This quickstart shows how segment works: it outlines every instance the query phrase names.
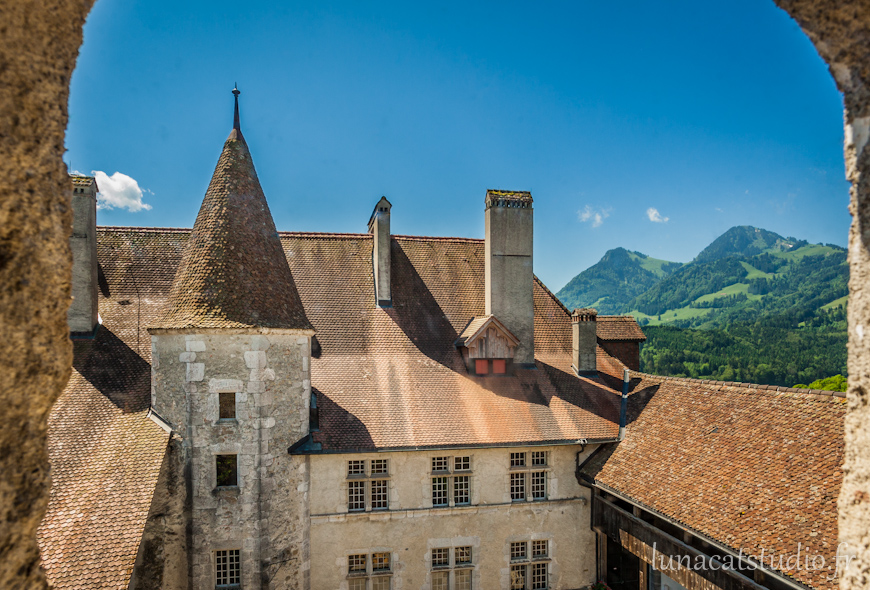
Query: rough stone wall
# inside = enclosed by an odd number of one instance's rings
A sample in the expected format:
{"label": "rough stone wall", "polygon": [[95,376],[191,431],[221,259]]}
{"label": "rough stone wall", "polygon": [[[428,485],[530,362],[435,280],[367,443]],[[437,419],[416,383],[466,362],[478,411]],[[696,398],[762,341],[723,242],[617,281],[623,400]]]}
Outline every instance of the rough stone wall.
{"label": "rough stone wall", "polygon": [[[169,422],[183,439],[183,463],[190,491],[190,584],[195,589],[214,587],[214,550],[240,549],[242,587],[294,589],[301,588],[307,571],[308,477],[306,458],[289,456],[287,449],[308,433],[310,394],[310,340],[308,336],[267,334],[162,334],[152,336],[152,395],[154,411]],[[217,488],[216,455],[237,455],[238,487]],[[234,393],[236,402],[236,420],[219,420],[219,394]],[[168,564],[159,564],[156,569],[167,570]],[[176,528],[172,533],[180,538],[181,532]]]}
{"label": "rough stone wall", "polygon": [[[870,496],[870,288],[870,160],[870,151],[866,148],[870,133],[870,6],[867,1],[819,0],[777,0],[777,4],[798,22],[829,66],[830,71],[844,96],[844,151],[847,177],[852,184],[850,191],[850,211],[853,217],[849,239],[850,283],[849,320],[849,411],[846,418],[846,452],[843,483],[838,503],[841,552],[850,558],[850,565],[841,570],[840,580],[842,589],[870,588]],[[834,203],[819,206],[841,206]]]}
{"label": "rough stone wall", "polygon": [[3,384],[0,395],[4,427],[0,431],[0,564],[0,587],[8,589],[46,587],[36,545],[36,529],[48,503],[49,469],[46,447],[46,422],[50,407],[70,377],[72,348],[68,338],[67,311],[70,301],[70,254],[68,241],[71,229],[70,188],[63,157],[70,79],[82,40],[82,24],[94,0],[3,0],[0,4],[0,248],[0,375]]}
{"label": "rough stone wall", "polygon": [[[347,589],[348,555],[384,551],[392,554],[392,588],[431,588],[431,549],[472,545],[473,588],[509,588],[510,546],[511,541],[550,540],[549,588],[560,589],[585,587],[595,582],[595,534],[590,528],[590,490],[579,485],[575,476],[579,445],[531,448],[508,448],[311,455],[311,588]],[[366,486],[368,510],[364,512],[348,512],[347,460],[366,460],[369,474],[371,459],[387,459],[389,463],[389,511],[370,511],[370,484]],[[470,506],[432,507],[432,458],[436,456],[469,456],[471,464]],[[511,502],[510,494],[510,452],[548,450],[548,501]],[[589,444],[581,453],[581,462],[598,447]]]}
{"label": "rough stone wall", "polygon": [[630,369],[636,371],[640,371],[640,346],[637,342],[625,341],[607,341],[599,340],[599,343],[603,350],[613,357],[617,359]]}

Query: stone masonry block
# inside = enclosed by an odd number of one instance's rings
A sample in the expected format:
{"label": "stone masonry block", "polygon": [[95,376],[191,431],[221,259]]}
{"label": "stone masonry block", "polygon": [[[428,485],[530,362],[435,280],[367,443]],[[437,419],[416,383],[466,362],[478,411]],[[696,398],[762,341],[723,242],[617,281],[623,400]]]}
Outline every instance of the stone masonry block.
{"label": "stone masonry block", "polygon": [[179,356],[179,361],[187,363],[194,362],[196,359],[196,352],[182,352]]}
{"label": "stone masonry block", "polygon": [[247,384],[247,393],[260,393],[265,391],[265,384],[261,381],[249,381]]}
{"label": "stone masonry block", "polygon": [[198,382],[204,380],[204,363],[188,363],[186,367],[186,375],[185,379],[189,382]]}
{"label": "stone masonry block", "polygon": [[206,349],[205,341],[191,340],[186,342],[186,350],[192,352],[204,352]]}
{"label": "stone masonry block", "polygon": [[242,381],[235,379],[209,379],[209,393],[233,393],[242,391]]}
{"label": "stone masonry block", "polygon": [[244,355],[246,366],[251,369],[261,369],[265,368],[267,364],[266,353],[263,351],[245,351]]}
{"label": "stone masonry block", "polygon": [[254,351],[265,351],[269,349],[270,345],[269,340],[264,336],[254,336],[251,341],[251,349]]}

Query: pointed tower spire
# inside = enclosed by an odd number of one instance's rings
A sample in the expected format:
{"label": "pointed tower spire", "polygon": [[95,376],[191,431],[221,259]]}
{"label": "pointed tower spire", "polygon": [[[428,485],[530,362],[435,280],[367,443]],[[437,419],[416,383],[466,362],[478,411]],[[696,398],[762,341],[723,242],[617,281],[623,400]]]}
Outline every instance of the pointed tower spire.
{"label": "pointed tower spire", "polygon": [[237,84],[234,83],[234,88],[232,91],[235,100],[234,117],[234,122],[233,129],[240,131],[239,102],[238,98],[240,93],[237,87]]}
{"label": "pointed tower spire", "polygon": [[235,103],[234,127],[226,141],[203,201],[174,280],[166,311],[153,328],[172,330],[228,328],[234,329],[261,328],[313,332],[305,313],[270,211],[253,164],[250,152],[240,129],[238,107],[238,89],[234,87]]}

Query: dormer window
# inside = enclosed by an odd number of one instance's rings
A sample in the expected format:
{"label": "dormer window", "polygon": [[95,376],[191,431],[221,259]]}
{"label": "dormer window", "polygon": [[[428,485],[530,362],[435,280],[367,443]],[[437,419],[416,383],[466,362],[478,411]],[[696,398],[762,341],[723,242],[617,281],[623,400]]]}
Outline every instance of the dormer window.
{"label": "dormer window", "polygon": [[511,372],[514,354],[519,343],[518,339],[512,334],[494,316],[490,315],[472,319],[455,344],[460,350],[469,372],[474,375],[505,375]]}

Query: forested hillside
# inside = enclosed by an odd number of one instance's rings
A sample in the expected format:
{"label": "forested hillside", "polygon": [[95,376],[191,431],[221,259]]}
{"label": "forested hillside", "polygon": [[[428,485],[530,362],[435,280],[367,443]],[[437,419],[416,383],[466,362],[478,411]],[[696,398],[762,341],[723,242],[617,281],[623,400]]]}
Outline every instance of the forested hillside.
{"label": "forested hillside", "polygon": [[[630,313],[638,319],[648,337],[641,356],[642,369],[655,374],[784,385],[807,383],[846,372],[846,310],[849,271],[844,248],[833,245],[812,244],[756,228],[740,225],[720,236],[688,264],[670,263],[666,272],[642,274],[637,261],[654,260],[639,253],[612,250],[597,264],[576,277],[558,295],[568,308],[594,306],[602,313]],[[621,284],[639,278],[635,286]]]}

